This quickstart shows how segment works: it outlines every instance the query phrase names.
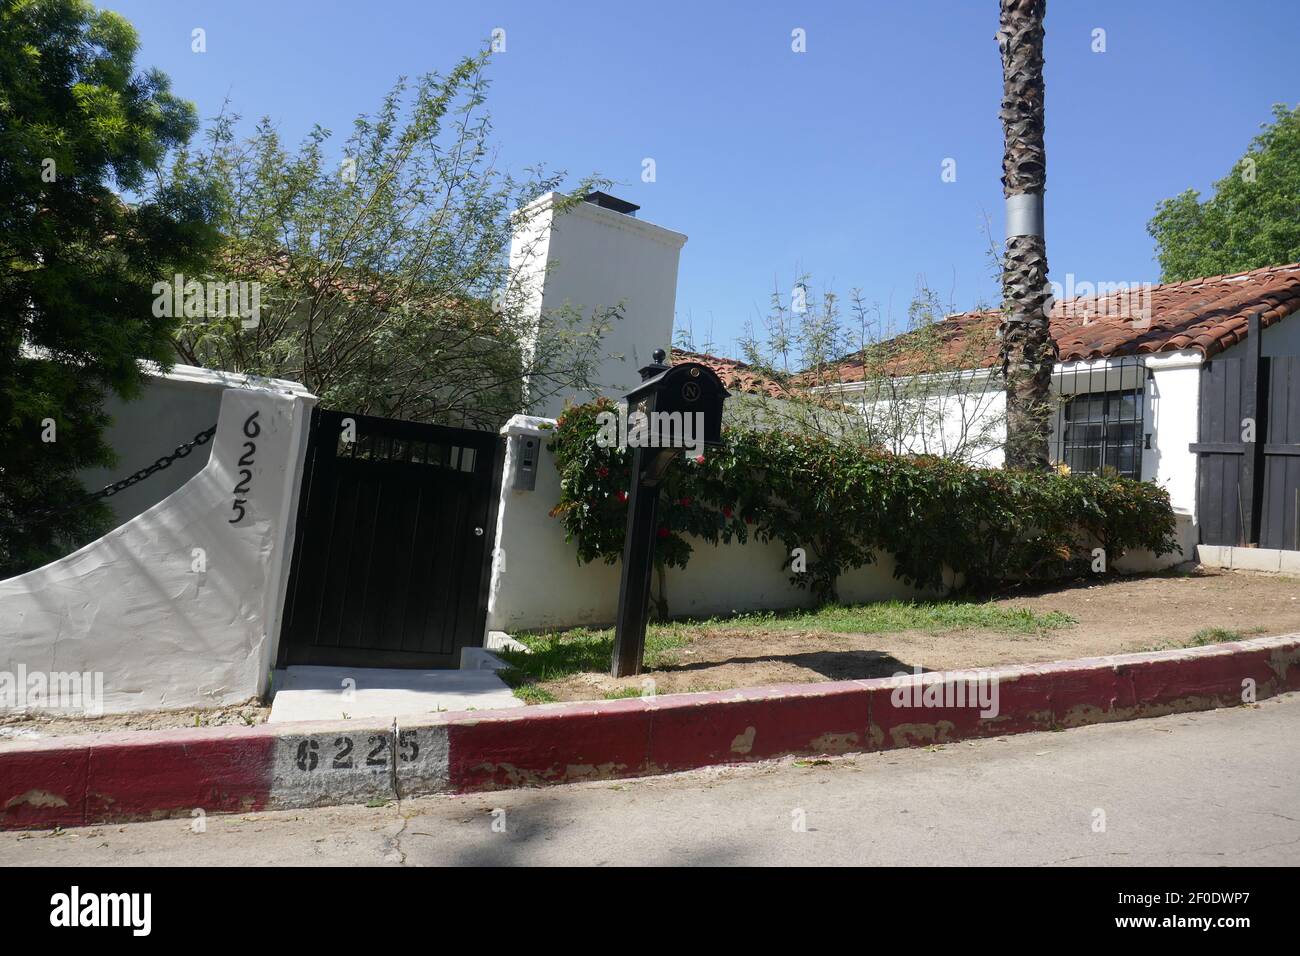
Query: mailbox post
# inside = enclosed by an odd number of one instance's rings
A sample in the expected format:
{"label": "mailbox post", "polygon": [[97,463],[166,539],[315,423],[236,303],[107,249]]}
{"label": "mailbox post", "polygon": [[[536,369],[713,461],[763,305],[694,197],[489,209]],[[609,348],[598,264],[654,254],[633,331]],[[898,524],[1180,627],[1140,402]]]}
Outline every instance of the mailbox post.
{"label": "mailbox post", "polygon": [[699,448],[719,445],[723,402],[729,395],[716,375],[709,367],[693,362],[666,365],[664,350],[655,350],[652,363],[641,369],[642,383],[625,396],[629,426],[629,445],[634,431],[642,437],[633,447],[627,523],[621,570],[617,622],[611,672],[616,677],[633,675],[641,672],[647,621],[661,482],[675,458],[683,457],[689,447]]}

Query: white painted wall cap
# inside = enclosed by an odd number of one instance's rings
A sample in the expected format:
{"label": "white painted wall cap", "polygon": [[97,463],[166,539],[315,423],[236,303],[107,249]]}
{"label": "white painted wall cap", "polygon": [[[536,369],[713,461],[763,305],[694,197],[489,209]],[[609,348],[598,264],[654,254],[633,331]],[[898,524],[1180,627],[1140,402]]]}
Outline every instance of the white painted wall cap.
{"label": "white painted wall cap", "polygon": [[[679,250],[689,239],[686,235],[638,218],[633,217],[586,202],[577,204],[569,214],[574,215],[618,229],[635,233]],[[515,211],[515,216],[536,217],[548,209],[564,196],[558,192],[548,192]]]}
{"label": "white painted wall cap", "polygon": [[[293,381],[239,373],[228,372],[175,363],[169,371],[165,372],[155,362],[142,360],[140,364],[141,370],[151,377],[180,382],[210,385],[221,388],[242,388],[281,392],[313,400],[317,398],[301,384]],[[48,349],[23,343],[20,348],[20,353],[24,358],[43,359],[48,357]]]}
{"label": "white painted wall cap", "polygon": [[1155,370],[1199,367],[1205,363],[1205,355],[1197,349],[1186,349],[1184,350],[1155,353],[1150,353],[1144,356],[1147,367]]}
{"label": "white painted wall cap", "polygon": [[240,388],[279,392],[313,400],[317,399],[301,384],[293,381],[240,373],[235,373],[181,364],[174,365],[165,373],[153,362],[141,362],[144,371],[152,377],[173,381],[213,386],[220,388]]}
{"label": "white painted wall cap", "polygon": [[500,434],[504,436],[527,435],[542,435],[552,433],[556,424],[556,419],[520,414],[516,414],[501,427]]}

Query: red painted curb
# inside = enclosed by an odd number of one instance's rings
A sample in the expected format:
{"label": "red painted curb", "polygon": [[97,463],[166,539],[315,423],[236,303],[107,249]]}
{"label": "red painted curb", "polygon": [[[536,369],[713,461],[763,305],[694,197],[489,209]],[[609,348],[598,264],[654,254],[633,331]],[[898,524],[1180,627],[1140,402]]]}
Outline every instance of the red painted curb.
{"label": "red painted curb", "polygon": [[86,783],[85,817],[87,823],[171,816],[198,808],[208,812],[235,812],[262,809],[270,803],[271,779],[269,772],[277,736],[259,727],[243,732],[233,729],[213,734],[190,730],[181,740],[162,731],[146,742],[134,742],[132,732],[107,735],[90,746]]}
{"label": "red painted curb", "polygon": [[78,826],[85,822],[85,783],[90,750],[78,747],[68,747],[7,750],[0,753],[0,828],[42,828]]}
{"label": "red painted curb", "polygon": [[271,790],[271,757],[278,735],[274,729],[256,727],[107,733],[13,742],[0,747],[0,829],[86,825],[189,814],[196,808],[209,812],[232,812],[267,807]]}
{"label": "red painted curb", "polygon": [[[884,679],[760,687],[742,690],[602,702],[541,705],[524,711],[447,715],[450,790],[464,792],[651,774],[798,754],[820,755],[879,750],[1071,727],[1241,704],[1248,698],[1243,682],[1249,681],[1252,700],[1300,688],[1300,634],[1198,648]],[[983,716],[978,706],[898,706],[897,695],[943,689],[975,676],[997,680],[998,714]]]}
{"label": "red painted curb", "polygon": [[[745,690],[432,715],[412,721],[355,721],[104,734],[0,743],[0,829],[72,826],[193,814],[325,805],[437,792],[465,792],[643,775],[799,754],[841,754],[1070,727],[1228,706],[1300,688],[1299,634],[1191,649],[884,679],[760,687]],[[997,688],[997,713],[951,697],[977,679]]]}

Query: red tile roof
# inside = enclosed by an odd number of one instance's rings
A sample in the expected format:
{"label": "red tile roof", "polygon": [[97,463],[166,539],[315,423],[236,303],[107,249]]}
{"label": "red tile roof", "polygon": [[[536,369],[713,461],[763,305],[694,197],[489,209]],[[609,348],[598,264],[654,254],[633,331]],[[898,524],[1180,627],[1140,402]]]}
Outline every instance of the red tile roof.
{"label": "red tile roof", "polygon": [[762,393],[775,398],[789,394],[789,389],[777,382],[763,375],[746,363],[736,360],[680,349],[673,347],[671,357],[671,362],[688,361],[700,363],[714,371],[727,389],[733,392]]}
{"label": "red tile roof", "polygon": [[[1249,315],[1258,313],[1265,328],[1300,310],[1300,262],[1229,275],[1202,278],[1152,286],[1148,291],[1114,292],[1104,296],[1080,297],[1055,303],[1049,320],[1061,362],[1192,349],[1210,357],[1246,339]],[[941,359],[951,360],[952,367],[992,367],[1000,362],[999,343],[995,335],[1000,315],[998,311],[960,313],[934,325]],[[892,353],[885,362],[886,370],[905,375],[924,363],[931,372],[937,364],[932,356],[922,364],[908,345],[915,333],[906,333],[880,345]],[[843,381],[862,378],[862,358],[848,357],[839,368]]]}

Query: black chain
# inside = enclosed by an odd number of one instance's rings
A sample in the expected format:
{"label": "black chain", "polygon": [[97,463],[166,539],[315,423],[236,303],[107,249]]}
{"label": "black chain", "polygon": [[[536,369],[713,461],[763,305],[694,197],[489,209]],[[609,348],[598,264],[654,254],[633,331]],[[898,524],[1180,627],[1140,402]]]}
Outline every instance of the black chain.
{"label": "black chain", "polygon": [[207,443],[216,432],[216,424],[200,432],[191,440],[176,447],[171,454],[160,457],[152,464],[123,479],[114,482],[69,504],[36,512],[31,520],[39,522],[85,506],[95,501],[111,497],[171,466],[175,461],[187,457],[195,448]]}

